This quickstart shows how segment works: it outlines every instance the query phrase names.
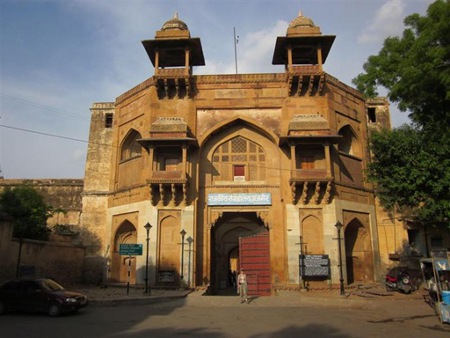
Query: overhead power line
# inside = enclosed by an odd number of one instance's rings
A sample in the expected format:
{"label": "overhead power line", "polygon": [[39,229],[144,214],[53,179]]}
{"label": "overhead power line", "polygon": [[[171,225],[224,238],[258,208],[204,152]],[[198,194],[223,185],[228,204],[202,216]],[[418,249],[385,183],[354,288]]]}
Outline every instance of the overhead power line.
{"label": "overhead power line", "polygon": [[0,123],[0,127],[27,132],[42,135],[47,136],[54,137],[58,138],[71,140],[79,142],[88,143],[88,141],[75,138],[68,137],[64,136],[47,133],[41,132],[36,131],[22,128],[14,127],[1,124]]}
{"label": "overhead power line", "polygon": [[[41,135],[46,136],[75,141],[85,143],[91,143],[88,141],[84,140],[65,136],[47,133],[37,131],[28,129],[21,128],[0,124],[0,127],[25,132]],[[113,145],[109,144],[94,143],[94,144],[107,146],[114,147]]]}
{"label": "overhead power line", "polygon": [[51,112],[68,116],[75,118],[89,121],[91,119],[90,118],[84,115],[71,112],[67,111],[51,106],[45,105],[38,103],[19,97],[2,93],[1,94],[1,95],[4,99],[14,101],[21,104],[27,105],[31,107],[37,108],[41,110],[44,110],[48,112]]}

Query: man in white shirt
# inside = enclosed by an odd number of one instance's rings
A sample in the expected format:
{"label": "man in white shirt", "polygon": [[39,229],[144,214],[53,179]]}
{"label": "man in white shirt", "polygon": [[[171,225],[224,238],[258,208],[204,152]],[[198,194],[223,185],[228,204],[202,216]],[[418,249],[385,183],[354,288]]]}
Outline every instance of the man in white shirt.
{"label": "man in white shirt", "polygon": [[241,269],[237,279],[238,281],[237,285],[238,287],[238,293],[240,294],[241,302],[241,303],[246,302],[248,301],[247,294],[247,278],[245,272],[244,274],[244,270]]}

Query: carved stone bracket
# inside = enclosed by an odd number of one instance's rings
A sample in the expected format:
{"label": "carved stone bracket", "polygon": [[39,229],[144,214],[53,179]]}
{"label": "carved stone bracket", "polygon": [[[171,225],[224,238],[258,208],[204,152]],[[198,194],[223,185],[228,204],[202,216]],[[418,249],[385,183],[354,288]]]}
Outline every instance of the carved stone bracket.
{"label": "carved stone bracket", "polygon": [[151,199],[152,205],[161,207],[169,205],[174,206],[178,205],[185,206],[188,204],[188,182],[163,182],[161,183],[150,183],[150,189]]}
{"label": "carved stone bracket", "polygon": [[160,99],[165,98],[174,98],[179,99],[186,98],[190,97],[190,93],[191,87],[190,80],[191,80],[189,76],[175,76],[177,75],[172,76],[166,75],[168,76],[159,76],[156,82]]}
{"label": "carved stone bracket", "polygon": [[320,182],[316,182],[316,185],[314,195],[315,204],[319,204],[320,200],[320,193],[321,187]]}
{"label": "carved stone bracket", "polygon": [[296,189],[297,185],[293,182],[291,182],[292,199],[292,204],[295,204],[296,202],[296,198],[295,200],[296,194]]}
{"label": "carved stone bracket", "polygon": [[210,215],[209,219],[210,229],[216,224],[218,220],[222,217],[223,213],[222,211],[210,211]]}
{"label": "carved stone bracket", "polygon": [[322,95],[325,81],[325,77],[323,73],[319,71],[315,70],[310,70],[313,72],[308,72],[308,69],[301,71],[296,71],[290,72],[287,79],[287,83],[289,90],[291,96],[303,96],[307,95],[311,96],[318,95]]}
{"label": "carved stone bracket", "polygon": [[325,82],[325,77],[323,73],[320,77],[319,81],[318,90],[318,94],[321,95],[323,94],[323,90]]}
{"label": "carved stone bracket", "polygon": [[294,205],[301,201],[302,204],[306,205],[312,202],[317,205],[323,202],[327,204],[331,203],[333,195],[333,181],[331,180],[329,181],[294,181],[290,183],[291,187],[292,197],[292,202]]}
{"label": "carved stone bracket", "polygon": [[303,204],[306,204],[307,203],[308,191],[308,182],[304,182],[303,187],[303,189],[300,197],[302,200]]}
{"label": "carved stone bracket", "polygon": [[271,222],[270,212],[268,211],[258,211],[257,214],[258,218],[262,221],[267,229],[269,229],[273,227],[273,222]]}
{"label": "carved stone bracket", "polygon": [[326,202],[328,205],[331,201],[332,195],[332,182],[328,182],[325,195]]}

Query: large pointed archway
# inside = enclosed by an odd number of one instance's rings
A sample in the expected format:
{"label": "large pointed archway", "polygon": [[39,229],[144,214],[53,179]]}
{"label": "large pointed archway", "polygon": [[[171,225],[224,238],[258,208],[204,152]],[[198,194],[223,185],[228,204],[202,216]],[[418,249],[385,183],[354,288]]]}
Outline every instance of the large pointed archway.
{"label": "large pointed archway", "polygon": [[358,282],[369,282],[374,280],[374,273],[373,258],[370,232],[366,228],[364,225],[359,219],[355,218],[345,227],[345,247],[346,257],[347,279],[347,284],[352,284]]}
{"label": "large pointed archway", "polygon": [[235,292],[232,279],[233,270],[238,273],[240,265],[239,258],[239,239],[243,237],[252,236],[266,229],[263,222],[258,216],[256,212],[224,212],[211,230],[211,283],[210,285],[212,293],[218,293]]}

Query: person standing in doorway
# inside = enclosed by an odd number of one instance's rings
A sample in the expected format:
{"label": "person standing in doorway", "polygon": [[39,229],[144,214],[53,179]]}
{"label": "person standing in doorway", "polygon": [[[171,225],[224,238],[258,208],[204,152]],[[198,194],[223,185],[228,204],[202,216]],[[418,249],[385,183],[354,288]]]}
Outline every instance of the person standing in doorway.
{"label": "person standing in doorway", "polygon": [[241,303],[246,302],[248,302],[247,293],[247,277],[244,271],[244,270],[241,269],[237,279],[238,281],[237,285],[238,287],[238,293],[240,294],[241,302]]}

